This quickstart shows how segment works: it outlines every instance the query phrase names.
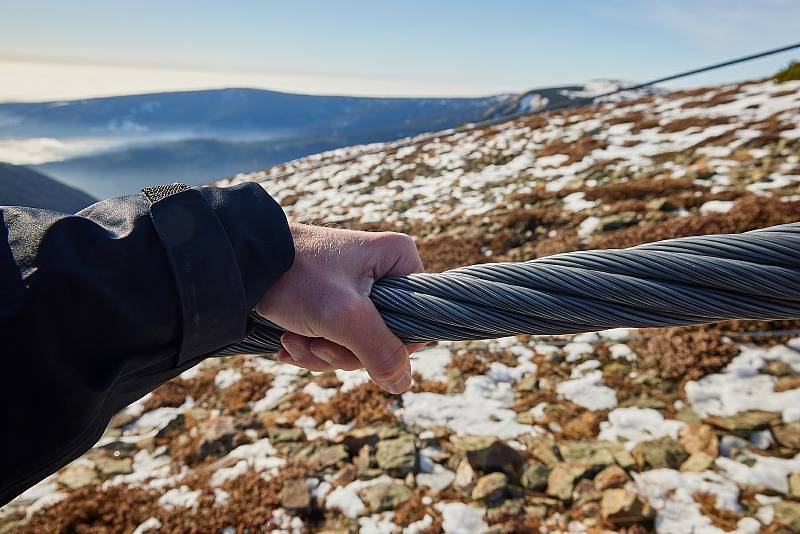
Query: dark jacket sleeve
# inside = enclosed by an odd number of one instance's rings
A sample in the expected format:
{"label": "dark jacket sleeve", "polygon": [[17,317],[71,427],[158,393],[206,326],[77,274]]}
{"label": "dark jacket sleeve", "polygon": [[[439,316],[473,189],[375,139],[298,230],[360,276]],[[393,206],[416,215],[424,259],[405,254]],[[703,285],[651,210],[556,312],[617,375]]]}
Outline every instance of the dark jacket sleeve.
{"label": "dark jacket sleeve", "polygon": [[114,413],[224,346],[240,341],[245,335],[247,315],[276,279],[293,264],[294,248],[285,216],[279,206],[255,183],[225,189],[205,188],[179,191],[154,202],[143,194],[102,201],[74,215],[20,207],[2,208],[0,227],[0,408],[4,415],[0,425],[0,506],[83,453],[97,441]]}

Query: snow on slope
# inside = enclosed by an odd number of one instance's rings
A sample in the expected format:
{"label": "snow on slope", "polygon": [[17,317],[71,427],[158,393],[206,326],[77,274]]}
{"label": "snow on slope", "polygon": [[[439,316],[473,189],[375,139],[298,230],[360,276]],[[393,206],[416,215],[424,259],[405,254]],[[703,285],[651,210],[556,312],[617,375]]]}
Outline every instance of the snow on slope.
{"label": "snow on slope", "polygon": [[[180,532],[202,524],[202,531],[275,530],[286,532],[601,532],[636,527],[628,532],[788,532],[800,530],[800,336],[783,333],[750,337],[742,332],[797,328],[800,323],[743,323],[649,331],[617,330],[547,339],[525,336],[480,342],[444,342],[413,355],[416,387],[402,396],[382,395],[362,372],[308,373],[257,356],[208,360],[120,413],[96,448],[1,511],[0,524],[30,531],[51,531],[80,522],[119,530]],[[735,232],[800,219],[800,83],[753,83],[672,93],[525,118],[466,132],[443,132],[432,140],[350,147],[220,182],[220,186],[256,180],[281,202],[290,219],[359,228],[407,231],[415,235],[426,264],[434,270],[488,260],[520,260],[567,250],[634,245],[649,240],[707,232]]]}

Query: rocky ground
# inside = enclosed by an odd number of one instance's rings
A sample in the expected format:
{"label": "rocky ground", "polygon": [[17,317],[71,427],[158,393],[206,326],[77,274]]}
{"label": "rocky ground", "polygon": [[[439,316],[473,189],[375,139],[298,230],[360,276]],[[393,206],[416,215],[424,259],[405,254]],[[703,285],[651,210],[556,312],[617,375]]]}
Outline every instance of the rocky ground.
{"label": "rocky ground", "polygon": [[[387,533],[560,532],[800,532],[800,322],[737,322],[711,326],[639,331],[617,330],[555,338],[517,337],[481,342],[440,343],[414,355],[415,389],[401,396],[384,395],[361,371],[313,374],[257,356],[207,360],[118,414],[94,449],[0,510],[0,532],[338,532]],[[415,235],[429,271],[486,261],[527,259],[569,250],[629,246],[658,239],[715,232],[739,232],[800,219],[800,82],[758,82],[664,94],[592,108],[565,110],[417,142],[383,144],[339,150],[223,182],[258,181],[282,203],[290,219],[356,228],[400,230]]]}

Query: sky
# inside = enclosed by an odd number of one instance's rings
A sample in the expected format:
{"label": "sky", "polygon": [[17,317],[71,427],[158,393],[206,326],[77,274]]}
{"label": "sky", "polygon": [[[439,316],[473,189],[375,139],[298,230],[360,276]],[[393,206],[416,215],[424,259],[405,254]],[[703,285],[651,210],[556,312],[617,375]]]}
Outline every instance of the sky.
{"label": "sky", "polygon": [[[140,0],[133,2],[38,0],[21,1],[4,0],[0,22],[0,102],[58,100],[124,94],[226,87],[251,87],[304,93],[382,96],[471,96],[523,91],[531,88],[570,84],[601,78],[640,81],[800,41],[800,3],[796,0],[673,0],[668,2],[623,0],[588,1],[442,0],[367,1],[245,0],[227,2],[200,0]],[[800,55],[799,50],[671,83],[669,87],[695,86],[767,76]]]}

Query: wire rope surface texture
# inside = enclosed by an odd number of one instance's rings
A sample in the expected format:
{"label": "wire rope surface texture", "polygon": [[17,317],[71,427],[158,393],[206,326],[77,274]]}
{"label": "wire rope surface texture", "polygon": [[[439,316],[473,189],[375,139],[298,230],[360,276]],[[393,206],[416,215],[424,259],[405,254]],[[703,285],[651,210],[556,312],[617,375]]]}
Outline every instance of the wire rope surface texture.
{"label": "wire rope surface texture", "polygon": [[[483,339],[523,334],[557,335],[617,328],[669,327],[737,319],[768,320],[800,318],[800,222],[742,233],[686,237],[644,244],[631,248],[570,252],[519,263],[490,263],[464,267],[434,274],[428,273],[381,279],[375,283],[370,296],[389,328],[405,342]],[[222,350],[220,354],[272,353],[278,351],[283,328],[253,313],[245,340]]]}

